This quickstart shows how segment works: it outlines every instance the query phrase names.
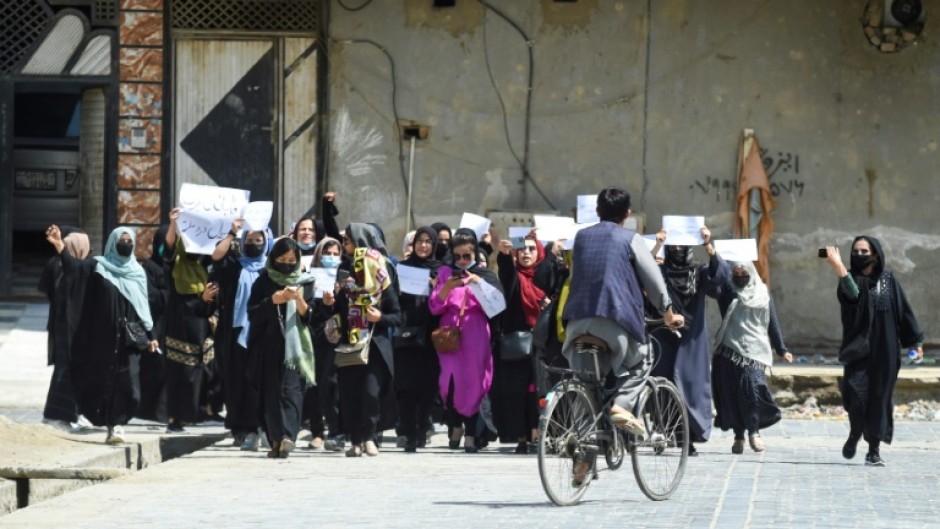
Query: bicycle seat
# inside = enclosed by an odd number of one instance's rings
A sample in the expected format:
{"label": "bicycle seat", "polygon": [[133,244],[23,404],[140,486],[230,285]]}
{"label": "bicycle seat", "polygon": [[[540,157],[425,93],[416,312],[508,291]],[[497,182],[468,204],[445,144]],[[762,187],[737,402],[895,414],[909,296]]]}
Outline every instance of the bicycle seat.
{"label": "bicycle seat", "polygon": [[584,346],[585,345],[594,346],[601,350],[608,350],[609,346],[607,342],[595,336],[588,334],[584,334],[577,337],[573,340],[573,344],[578,345]]}

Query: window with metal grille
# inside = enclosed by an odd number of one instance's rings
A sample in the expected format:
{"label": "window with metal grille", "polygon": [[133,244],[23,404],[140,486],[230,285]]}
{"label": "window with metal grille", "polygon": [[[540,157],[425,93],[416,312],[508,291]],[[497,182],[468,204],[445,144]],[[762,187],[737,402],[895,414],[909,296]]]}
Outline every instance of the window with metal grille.
{"label": "window with metal grille", "polygon": [[0,73],[11,73],[16,65],[21,61],[34,44],[41,36],[51,21],[53,16],[52,10],[38,0],[0,0]]}
{"label": "window with metal grille", "polygon": [[95,26],[116,26],[119,20],[117,4],[117,0],[94,0],[92,7],[92,18],[91,23]]}
{"label": "window with metal grille", "polygon": [[194,30],[242,30],[265,31],[294,31],[313,32],[317,31],[318,0],[173,0],[171,7],[171,23],[173,29]]}

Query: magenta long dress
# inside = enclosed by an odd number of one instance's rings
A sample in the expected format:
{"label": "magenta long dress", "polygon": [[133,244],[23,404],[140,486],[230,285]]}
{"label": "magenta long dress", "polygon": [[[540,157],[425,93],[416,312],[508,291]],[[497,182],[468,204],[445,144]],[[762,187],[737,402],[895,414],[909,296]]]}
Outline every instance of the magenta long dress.
{"label": "magenta long dress", "polygon": [[493,371],[493,360],[490,342],[490,331],[487,317],[480,304],[467,286],[452,289],[445,301],[441,301],[438,295],[443,285],[451,275],[452,270],[445,266],[438,269],[438,283],[429,300],[429,307],[432,314],[441,316],[440,326],[456,326],[464,296],[468,296],[464,315],[461,325],[462,337],[461,346],[458,350],[448,353],[438,354],[441,368],[438,384],[442,401],[446,402],[450,379],[454,381],[453,405],[455,410],[462,416],[469,417],[479,412],[483,398],[488,392],[491,386]]}

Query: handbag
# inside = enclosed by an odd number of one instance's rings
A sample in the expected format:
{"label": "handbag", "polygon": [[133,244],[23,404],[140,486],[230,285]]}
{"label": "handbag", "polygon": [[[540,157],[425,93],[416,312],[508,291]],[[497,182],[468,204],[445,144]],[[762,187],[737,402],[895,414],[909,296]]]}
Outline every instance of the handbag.
{"label": "handbag", "polygon": [[341,333],[342,325],[340,315],[336,314],[325,322],[323,330],[326,340],[331,344],[338,344],[342,337],[342,331]]}
{"label": "handbag", "polygon": [[499,344],[500,358],[504,361],[516,361],[529,360],[532,354],[533,336],[532,332],[528,331],[513,331],[503,334],[499,339]]}
{"label": "handbag", "polygon": [[463,317],[465,313],[467,298],[468,294],[465,293],[458,317],[456,326],[442,326],[432,331],[431,336],[433,346],[438,353],[449,353],[455,351],[461,347],[461,325]]}
{"label": "handbag", "polygon": [[394,349],[403,348],[424,347],[427,343],[427,334],[425,326],[402,326],[393,328],[392,343]]}
{"label": "handbag", "polygon": [[355,344],[344,344],[338,345],[335,349],[335,366],[339,368],[351,366],[366,365],[368,364],[371,339],[374,333],[374,327],[371,327],[365,340],[361,340]]}
{"label": "handbag", "polygon": [[150,341],[147,335],[146,331],[141,323],[136,321],[128,321],[125,317],[122,321],[124,332],[124,346],[141,351],[148,349]]}

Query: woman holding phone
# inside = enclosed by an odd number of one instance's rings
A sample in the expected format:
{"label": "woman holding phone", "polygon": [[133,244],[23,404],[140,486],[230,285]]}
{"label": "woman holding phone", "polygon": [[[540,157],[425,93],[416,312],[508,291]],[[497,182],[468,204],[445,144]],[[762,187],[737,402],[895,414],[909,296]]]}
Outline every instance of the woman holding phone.
{"label": "woman holding phone", "polygon": [[438,379],[438,389],[446,411],[446,421],[451,428],[450,448],[455,449],[459,447],[460,437],[465,434],[464,445],[466,453],[474,453],[478,451],[475,441],[478,417],[483,399],[490,390],[493,374],[493,360],[490,323],[486,313],[469,286],[484,281],[502,292],[499,280],[493,272],[481,266],[477,259],[479,252],[476,235],[469,229],[462,228],[454,232],[451,242],[451,260],[448,266],[442,266],[438,269],[436,285],[429,299],[429,306],[432,314],[440,317],[440,326],[461,327],[461,343],[457,350],[438,354],[441,370]]}

